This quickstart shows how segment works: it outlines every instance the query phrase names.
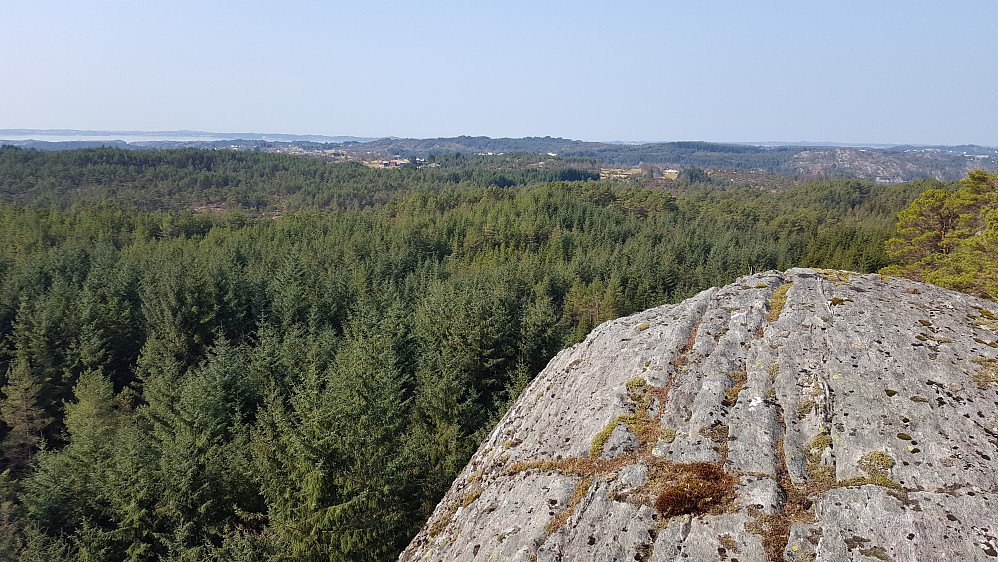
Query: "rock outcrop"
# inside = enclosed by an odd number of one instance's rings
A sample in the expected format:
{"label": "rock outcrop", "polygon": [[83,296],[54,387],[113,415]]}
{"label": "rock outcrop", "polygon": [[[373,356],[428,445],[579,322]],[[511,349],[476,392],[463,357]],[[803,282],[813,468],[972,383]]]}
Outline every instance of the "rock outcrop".
{"label": "rock outcrop", "polygon": [[530,385],[476,453],[400,560],[522,560],[757,561],[772,560],[991,560],[998,553],[998,304],[904,279],[823,270],[795,269],[748,276],[729,286],[602,324],[582,343],[560,352]]}

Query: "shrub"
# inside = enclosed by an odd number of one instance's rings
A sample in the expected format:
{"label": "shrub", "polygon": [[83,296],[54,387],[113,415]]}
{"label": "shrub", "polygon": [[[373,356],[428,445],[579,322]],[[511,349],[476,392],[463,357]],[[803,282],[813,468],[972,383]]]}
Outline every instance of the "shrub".
{"label": "shrub", "polygon": [[663,517],[668,518],[679,515],[699,515],[722,511],[727,504],[733,500],[735,479],[715,464],[702,462],[674,466],[679,473],[675,481],[663,489],[656,501],[656,507]]}

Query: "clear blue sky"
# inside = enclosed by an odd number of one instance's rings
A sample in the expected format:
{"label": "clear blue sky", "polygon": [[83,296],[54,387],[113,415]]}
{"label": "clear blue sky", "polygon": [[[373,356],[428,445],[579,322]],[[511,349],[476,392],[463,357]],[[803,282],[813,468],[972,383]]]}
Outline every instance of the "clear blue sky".
{"label": "clear blue sky", "polygon": [[198,130],[372,136],[436,137],[465,134],[497,137],[552,136],[589,140],[824,141],[841,142],[998,145],[998,0],[684,1],[546,2],[508,1],[342,2],[296,1],[92,1],[0,0],[0,128],[159,130]]}

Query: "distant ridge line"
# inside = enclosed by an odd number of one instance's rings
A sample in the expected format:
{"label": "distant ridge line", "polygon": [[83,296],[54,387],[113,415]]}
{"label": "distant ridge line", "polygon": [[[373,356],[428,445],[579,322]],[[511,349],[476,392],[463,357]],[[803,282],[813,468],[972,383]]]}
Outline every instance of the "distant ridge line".
{"label": "distant ridge line", "polygon": [[[135,150],[191,148],[198,149],[280,152],[301,156],[362,160],[425,157],[436,154],[499,156],[514,153],[536,154],[554,158],[583,160],[586,166],[637,167],[667,169],[732,169],[813,178],[863,178],[879,183],[897,183],[927,178],[943,181],[960,179],[975,168],[994,172],[998,149],[971,145],[950,147],[934,146],[891,145],[884,147],[811,144],[807,145],[775,142],[768,145],[698,141],[682,141],[638,144],[591,142],[554,137],[493,138],[482,136],[463,136],[433,139],[340,137],[241,133],[194,133],[180,140],[171,140],[169,134],[180,135],[183,131],[165,132],[157,137],[153,131],[140,136],[128,136],[125,131],[111,131],[100,137],[96,131],[82,131],[91,135],[57,135],[56,130],[0,129],[0,143],[36,150],[63,150],[106,147]],[[4,140],[5,135],[21,138]]]}
{"label": "distant ridge line", "polygon": [[122,136],[131,137],[160,137],[167,141],[171,136],[185,139],[193,137],[208,140],[266,140],[278,142],[323,142],[327,143],[397,141],[482,141],[546,141],[558,143],[623,146],[659,145],[681,143],[701,143],[713,145],[735,145],[771,148],[866,148],[883,149],[906,148],[998,148],[993,146],[968,144],[961,145],[816,141],[729,141],[685,140],[662,140],[650,141],[628,140],[591,141],[548,136],[494,137],[478,135],[461,135],[450,137],[430,137],[424,138],[389,136],[366,137],[341,135],[241,132],[219,132],[181,129],[177,130],[103,130],[81,129],[0,129],[0,140],[10,136],[21,137],[35,135],[45,137],[60,136],[99,137],[103,140],[119,140],[110,137]]}

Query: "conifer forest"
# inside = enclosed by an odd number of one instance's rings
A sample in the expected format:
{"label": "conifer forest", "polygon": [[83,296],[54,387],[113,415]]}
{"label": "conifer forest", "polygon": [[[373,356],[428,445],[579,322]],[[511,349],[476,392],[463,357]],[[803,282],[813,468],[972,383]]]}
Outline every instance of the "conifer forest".
{"label": "conifer forest", "polygon": [[687,297],[754,271],[816,267],[909,276],[994,299],[998,296],[998,175],[978,170],[960,182],[927,180],[885,185],[849,178],[795,179],[761,187],[692,167],[669,179],[651,172],[605,181],[591,159],[512,154],[500,156],[434,155],[431,166],[386,169],[279,154],[187,149],[136,151],[105,148],[47,152],[3,147],[0,161],[0,560],[393,560],[416,533],[481,441],[524,387],[558,351],[581,341],[600,322]]}

